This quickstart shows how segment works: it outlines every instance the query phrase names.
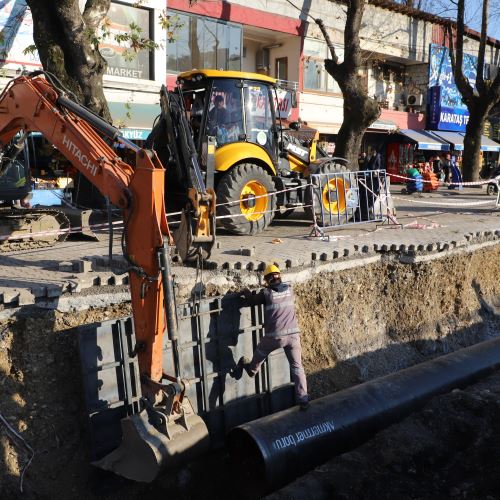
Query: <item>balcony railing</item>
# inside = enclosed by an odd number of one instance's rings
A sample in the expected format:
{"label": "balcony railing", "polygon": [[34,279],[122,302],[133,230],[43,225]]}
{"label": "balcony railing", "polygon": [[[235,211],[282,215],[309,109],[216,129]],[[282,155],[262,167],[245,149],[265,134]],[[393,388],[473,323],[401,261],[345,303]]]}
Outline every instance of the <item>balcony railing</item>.
{"label": "balcony railing", "polygon": [[285,80],[278,79],[277,82],[277,87],[286,90],[298,91],[298,82]]}

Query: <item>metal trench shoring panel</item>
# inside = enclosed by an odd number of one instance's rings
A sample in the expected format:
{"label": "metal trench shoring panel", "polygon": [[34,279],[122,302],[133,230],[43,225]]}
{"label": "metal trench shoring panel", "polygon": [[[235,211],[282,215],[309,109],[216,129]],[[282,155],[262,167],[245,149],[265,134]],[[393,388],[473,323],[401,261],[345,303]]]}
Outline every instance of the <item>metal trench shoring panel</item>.
{"label": "metal trench shoring panel", "polygon": [[392,212],[393,207],[389,187],[389,181],[385,169],[380,170],[369,170],[315,174],[311,175],[311,183],[308,187],[311,193],[312,205],[312,211],[314,215],[314,225],[313,232],[323,235],[325,229],[369,222],[386,222]]}
{"label": "metal trench shoring panel", "polygon": [[[263,306],[239,308],[239,296],[228,295],[184,304],[177,307],[180,363],[182,377],[189,381],[188,396],[195,411],[201,415],[208,427],[212,444],[216,446],[222,445],[225,435],[232,427],[293,406],[294,394],[289,365],[282,349],[271,354],[256,377],[252,379],[244,373],[239,381],[231,377],[230,372],[241,356],[251,357],[256,346],[263,334]],[[90,439],[91,459],[95,460],[101,458],[120,445],[122,434],[120,419],[140,412],[142,408],[140,400],[142,396],[137,358],[134,353],[136,344],[132,318],[101,322],[79,328],[78,335],[82,377]],[[163,360],[165,373],[173,372],[171,345],[165,335]]]}
{"label": "metal trench shoring panel", "polygon": [[119,446],[122,436],[120,423],[121,419],[139,412],[141,392],[137,357],[133,354],[135,345],[135,337],[132,318],[126,318],[79,327],[78,338],[81,368],[90,439],[91,460],[97,460]]}
{"label": "metal trench shoring panel", "polygon": [[[256,347],[263,335],[263,306],[257,306],[240,308],[240,298],[236,295],[227,295],[222,297],[203,299],[199,302],[192,302],[178,306],[178,329],[180,362],[183,378],[189,381],[187,394],[196,412],[203,417],[209,429],[212,442],[216,444],[222,444],[225,434],[234,426],[294,405],[294,394],[289,365],[283,350],[278,350],[270,355],[255,378],[249,378],[245,372],[239,381],[232,378],[230,372],[242,355],[251,358]],[[164,354],[164,369],[167,370],[172,358],[170,342],[166,339]]]}

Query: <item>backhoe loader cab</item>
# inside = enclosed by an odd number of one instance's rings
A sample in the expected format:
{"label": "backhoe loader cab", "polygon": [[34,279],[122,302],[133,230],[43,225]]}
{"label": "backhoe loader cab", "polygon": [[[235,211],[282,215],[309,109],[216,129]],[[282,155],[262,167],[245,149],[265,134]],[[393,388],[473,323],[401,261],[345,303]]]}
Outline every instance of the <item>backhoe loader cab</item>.
{"label": "backhoe loader cab", "polygon": [[[321,168],[325,172],[336,172],[345,168],[341,165],[335,164],[317,147],[318,132],[310,128],[306,137],[297,132],[297,122],[284,126],[279,116],[280,103],[276,80],[264,75],[233,71],[203,70],[193,70],[179,75],[177,87],[173,93],[180,95],[192,130],[194,142],[204,172],[211,170],[208,164],[213,159],[215,175],[214,184],[217,196],[218,210],[218,223],[234,234],[254,234],[260,232],[270,224],[277,210],[285,209],[284,215],[291,213],[295,207],[311,199],[313,193],[308,193],[308,176]],[[161,134],[153,131],[154,139],[152,146],[165,164],[169,160],[161,158],[162,145],[165,141]],[[334,206],[327,202],[323,208],[328,212]],[[336,211],[346,209],[335,205]],[[161,128],[161,122],[155,128]]]}

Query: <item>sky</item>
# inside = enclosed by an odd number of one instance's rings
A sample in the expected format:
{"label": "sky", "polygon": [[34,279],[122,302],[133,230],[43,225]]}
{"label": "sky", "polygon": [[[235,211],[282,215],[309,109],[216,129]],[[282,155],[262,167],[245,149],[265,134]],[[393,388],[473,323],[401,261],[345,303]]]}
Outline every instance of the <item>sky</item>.
{"label": "sky", "polygon": [[[445,18],[447,17],[456,19],[456,3],[451,0],[423,0],[421,4],[423,10],[433,13]],[[479,32],[481,31],[481,21],[483,0],[465,0],[466,12],[465,21],[467,26]],[[500,0],[489,0],[489,6],[490,18],[488,24],[488,35],[492,37],[500,40]]]}

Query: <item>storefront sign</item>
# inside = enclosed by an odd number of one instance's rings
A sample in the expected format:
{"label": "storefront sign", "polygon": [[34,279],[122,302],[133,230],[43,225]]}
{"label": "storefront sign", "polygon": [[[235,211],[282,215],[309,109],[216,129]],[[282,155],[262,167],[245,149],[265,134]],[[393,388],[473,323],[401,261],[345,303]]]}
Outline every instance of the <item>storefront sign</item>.
{"label": "storefront sign", "polygon": [[[429,84],[428,101],[429,105],[428,120],[428,128],[432,130],[465,131],[469,116],[469,112],[455,83],[448,48],[432,44],[430,48],[429,77]],[[468,54],[464,54],[463,69],[464,75],[470,81],[471,86],[475,86],[477,66],[477,57]]]}

